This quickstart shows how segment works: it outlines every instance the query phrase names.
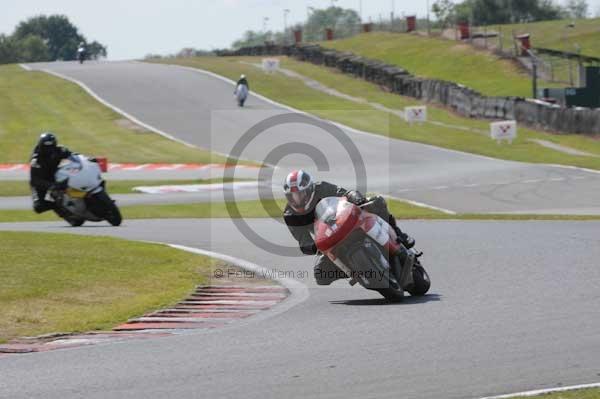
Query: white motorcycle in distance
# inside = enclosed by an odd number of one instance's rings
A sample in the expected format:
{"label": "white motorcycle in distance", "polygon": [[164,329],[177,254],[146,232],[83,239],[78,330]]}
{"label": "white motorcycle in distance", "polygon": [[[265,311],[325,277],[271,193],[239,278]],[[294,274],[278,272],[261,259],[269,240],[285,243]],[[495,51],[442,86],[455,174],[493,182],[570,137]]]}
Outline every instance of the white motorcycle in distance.
{"label": "white motorcycle in distance", "polygon": [[84,46],[80,46],[77,51],[77,59],[81,65],[85,61],[87,53],[86,49]]}
{"label": "white motorcycle in distance", "polygon": [[238,84],[234,93],[238,103],[238,106],[243,107],[248,96],[248,91],[249,93],[248,87],[244,84]]}
{"label": "white motorcycle in distance", "polygon": [[95,162],[80,154],[74,154],[61,162],[55,175],[56,183],[63,183],[67,180],[67,188],[63,191],[54,194],[55,201],[62,211],[60,214],[68,215],[63,218],[73,227],[81,226],[86,221],[99,222],[105,220],[114,226],[119,226],[123,220],[121,214],[115,203],[109,196],[105,188],[105,182],[102,178],[100,166]]}

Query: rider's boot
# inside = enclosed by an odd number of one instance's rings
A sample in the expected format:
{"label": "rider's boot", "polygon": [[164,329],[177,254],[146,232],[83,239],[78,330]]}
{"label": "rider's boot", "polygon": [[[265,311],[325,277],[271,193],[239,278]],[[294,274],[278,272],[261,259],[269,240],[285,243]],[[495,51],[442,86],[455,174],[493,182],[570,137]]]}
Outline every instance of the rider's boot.
{"label": "rider's boot", "polygon": [[398,240],[398,242],[403,244],[407,249],[413,248],[415,244],[415,240],[412,237],[405,233],[398,227],[397,222],[394,216],[390,214],[389,217],[388,222],[390,225],[394,230],[397,236]]}

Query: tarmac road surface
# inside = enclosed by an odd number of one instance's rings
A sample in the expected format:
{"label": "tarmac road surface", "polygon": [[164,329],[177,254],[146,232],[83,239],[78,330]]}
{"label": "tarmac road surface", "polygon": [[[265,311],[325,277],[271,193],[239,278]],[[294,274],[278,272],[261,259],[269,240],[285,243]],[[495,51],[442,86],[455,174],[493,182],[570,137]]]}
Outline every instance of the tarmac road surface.
{"label": "tarmac road surface", "polygon": [[[458,212],[577,213],[600,214],[600,174],[582,170],[498,160],[440,148],[345,130],[342,138],[337,139],[321,129],[288,116],[279,124],[268,128],[248,143],[241,154],[242,158],[260,161],[268,160],[269,155],[284,155],[279,162],[274,181],[278,183],[289,169],[303,167],[315,171],[315,163],[306,155],[299,154],[311,146],[321,152],[328,165],[319,162],[318,178],[333,181],[353,187],[356,183],[354,167],[365,165],[368,191],[384,193],[425,203]],[[250,128],[270,117],[290,112],[255,96],[250,97],[247,108],[239,110],[232,96],[233,86],[225,81],[197,71],[174,66],[133,62],[100,62],[81,65],[74,63],[28,64],[34,69],[51,71],[81,81],[103,99],[140,120],[179,139],[223,153],[229,153]],[[343,147],[350,144],[356,145],[362,161]]]}
{"label": "tarmac road surface", "polygon": [[[598,234],[600,222],[547,222],[417,221],[402,223],[417,239],[418,247],[426,252],[423,261],[434,282],[429,295],[399,304],[385,304],[377,294],[339,280],[328,288],[313,285],[311,257],[285,258],[270,254],[247,241],[229,220],[156,220],[152,221],[126,221],[124,227],[65,228],[63,223],[0,224],[0,229],[108,235],[127,238],[162,241],[209,249],[243,258],[302,281],[309,286],[310,297],[283,313],[235,327],[161,339],[135,341],[26,355],[0,357],[0,398],[162,398],[166,397],[249,398],[281,397],[292,398],[414,398],[439,399],[468,398],[554,386],[595,382],[600,379],[600,297],[598,287],[600,279]],[[254,230],[273,242],[294,245],[284,227],[274,220],[247,220]]]}

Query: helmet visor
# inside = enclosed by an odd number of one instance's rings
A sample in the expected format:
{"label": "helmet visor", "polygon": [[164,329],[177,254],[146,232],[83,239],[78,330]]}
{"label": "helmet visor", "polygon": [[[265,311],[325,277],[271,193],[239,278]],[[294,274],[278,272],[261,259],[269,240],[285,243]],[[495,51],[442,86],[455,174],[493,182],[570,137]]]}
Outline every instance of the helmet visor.
{"label": "helmet visor", "polygon": [[289,204],[294,210],[299,212],[308,211],[312,201],[313,197],[314,190],[312,187],[301,191],[291,192],[286,193],[286,198]]}

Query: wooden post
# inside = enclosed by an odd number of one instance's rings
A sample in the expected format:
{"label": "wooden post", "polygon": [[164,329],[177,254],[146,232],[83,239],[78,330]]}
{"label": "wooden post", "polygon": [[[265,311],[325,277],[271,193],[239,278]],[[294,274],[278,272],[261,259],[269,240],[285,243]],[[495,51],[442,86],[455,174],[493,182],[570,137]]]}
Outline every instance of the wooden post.
{"label": "wooden post", "polygon": [[575,85],[574,84],[573,68],[573,64],[571,58],[568,59],[569,69],[569,81],[571,86]]}
{"label": "wooden post", "polygon": [[501,53],[503,50],[503,42],[502,27],[500,26],[498,26],[498,40],[499,44],[498,47]]}
{"label": "wooden post", "polygon": [[487,27],[485,24],[484,29],[484,46],[487,50],[488,45],[487,47]]}

